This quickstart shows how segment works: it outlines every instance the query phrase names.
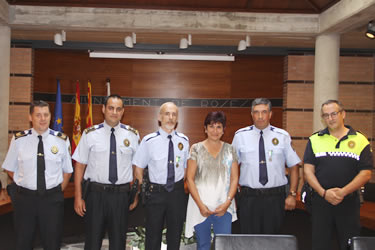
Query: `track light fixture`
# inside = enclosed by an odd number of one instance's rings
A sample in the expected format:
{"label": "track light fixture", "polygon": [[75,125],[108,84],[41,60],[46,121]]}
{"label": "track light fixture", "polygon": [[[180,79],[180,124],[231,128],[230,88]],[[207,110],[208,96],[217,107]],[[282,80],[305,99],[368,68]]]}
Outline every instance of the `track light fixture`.
{"label": "track light fixture", "polygon": [[132,36],[127,36],[124,38],[124,42],[125,46],[129,48],[133,48],[134,46],[135,43],[136,45],[136,35],[133,31]]}
{"label": "track light fixture", "polygon": [[62,43],[66,41],[66,33],[63,29],[61,32],[62,33],[56,33],[54,36],[54,43],[57,45],[61,46],[64,44]]}
{"label": "track light fixture", "polygon": [[250,36],[247,35],[246,38],[246,40],[240,40],[240,42],[239,42],[237,50],[240,51],[246,50],[246,48],[250,46]]}
{"label": "track light fixture", "polygon": [[188,36],[188,38],[181,38],[179,46],[180,49],[187,49],[188,47],[188,46],[192,45],[192,37],[190,33]]}
{"label": "track light fixture", "polygon": [[370,21],[367,26],[366,37],[371,38],[369,39],[374,39],[375,37],[375,23],[374,21]]}

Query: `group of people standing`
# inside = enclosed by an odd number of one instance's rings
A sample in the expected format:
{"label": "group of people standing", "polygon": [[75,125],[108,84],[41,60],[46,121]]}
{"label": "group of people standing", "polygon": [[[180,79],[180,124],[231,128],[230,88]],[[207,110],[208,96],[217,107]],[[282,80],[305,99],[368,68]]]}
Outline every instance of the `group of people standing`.
{"label": "group of people standing", "polygon": [[[63,192],[73,171],[71,159],[75,160],[74,176],[75,192],[74,210],[85,219],[85,250],[100,250],[103,238],[107,232],[111,250],[125,250],[128,215],[128,211],[134,209],[139,201],[140,184],[136,189],[136,197],[130,198],[131,182],[142,184],[144,169],[148,168],[149,183],[146,188],[147,198],[145,202],[146,224],[146,250],[160,250],[163,227],[167,227],[167,250],[178,250],[185,220],[185,237],[191,237],[195,234],[198,249],[211,249],[211,228],[215,234],[230,234],[232,222],[239,218],[242,234],[276,234],[280,232],[286,210],[293,210],[296,205],[299,165],[301,161],[292,146],[290,135],[284,130],[270,125],[272,106],[268,99],[258,98],[252,102],[251,114],[254,124],[236,131],[231,145],[221,140],[227,124],[225,114],[220,111],[208,113],[203,123],[206,139],[190,146],[188,137],[176,131],[178,120],[178,107],[172,102],[165,103],[160,107],[158,117],[159,129],[155,132],[144,136],[141,142],[137,130],[120,122],[124,112],[124,103],[119,95],[111,95],[106,99],[102,108],[104,122],[85,130],[72,157],[69,151],[69,139],[63,134],[49,129],[51,114],[48,104],[42,101],[32,103],[30,110],[32,129],[16,134],[12,140],[7,156],[2,166],[14,181],[14,190],[12,196],[17,237],[16,250],[31,249],[36,228],[39,224],[43,248],[49,250],[60,249],[63,219]],[[359,199],[356,191],[370,179],[373,165],[371,148],[365,136],[344,124],[345,111],[338,101],[330,100],[322,104],[322,118],[327,127],[309,137],[304,158],[306,179],[314,190],[312,216],[313,249],[331,249],[330,242],[332,227],[337,226],[341,250],[345,249],[347,240],[359,234]],[[190,194],[188,198],[184,188],[185,180]],[[288,178],[284,168],[288,168]]]}

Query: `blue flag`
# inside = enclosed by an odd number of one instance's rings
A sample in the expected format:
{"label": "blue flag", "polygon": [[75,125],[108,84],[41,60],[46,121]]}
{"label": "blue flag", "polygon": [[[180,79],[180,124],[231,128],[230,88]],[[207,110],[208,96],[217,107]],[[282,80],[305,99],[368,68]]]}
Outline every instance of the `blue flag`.
{"label": "blue flag", "polygon": [[53,130],[63,132],[63,123],[62,110],[61,95],[60,86],[60,82],[61,81],[57,80],[57,88],[56,97],[55,110],[54,119]]}

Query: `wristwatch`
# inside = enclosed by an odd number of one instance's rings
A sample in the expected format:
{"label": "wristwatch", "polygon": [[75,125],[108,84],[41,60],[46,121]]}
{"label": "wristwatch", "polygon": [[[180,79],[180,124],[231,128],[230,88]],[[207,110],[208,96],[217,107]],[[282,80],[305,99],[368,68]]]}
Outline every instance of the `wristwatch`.
{"label": "wristwatch", "polygon": [[294,191],[290,191],[289,194],[294,197],[298,196],[296,195],[298,194]]}

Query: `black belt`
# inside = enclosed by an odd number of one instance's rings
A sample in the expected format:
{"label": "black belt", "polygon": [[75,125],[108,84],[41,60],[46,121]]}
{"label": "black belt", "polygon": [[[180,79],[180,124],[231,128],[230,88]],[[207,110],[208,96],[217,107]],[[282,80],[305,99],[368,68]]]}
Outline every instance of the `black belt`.
{"label": "black belt", "polygon": [[[166,185],[165,184],[161,184],[153,183],[150,182],[149,187],[149,192],[167,192],[167,190],[165,188]],[[184,179],[181,179],[181,180],[175,183],[174,186],[174,190],[183,189],[184,187]]]}
{"label": "black belt", "polygon": [[22,194],[31,195],[42,195],[55,193],[60,192],[62,191],[61,186],[62,185],[59,185],[55,187],[47,190],[42,193],[37,190],[32,190],[19,186],[16,187],[17,192]]}
{"label": "black belt", "polygon": [[246,186],[242,186],[241,189],[241,194],[243,194],[249,196],[253,196],[272,195],[285,194],[285,186],[286,185],[272,188],[264,188],[254,189]]}
{"label": "black belt", "polygon": [[90,182],[90,191],[109,192],[129,192],[130,188],[130,184],[129,183],[117,185],[109,184],[103,184],[95,182]]}

